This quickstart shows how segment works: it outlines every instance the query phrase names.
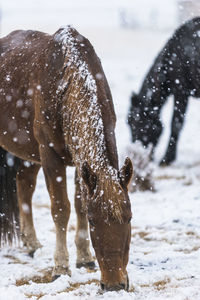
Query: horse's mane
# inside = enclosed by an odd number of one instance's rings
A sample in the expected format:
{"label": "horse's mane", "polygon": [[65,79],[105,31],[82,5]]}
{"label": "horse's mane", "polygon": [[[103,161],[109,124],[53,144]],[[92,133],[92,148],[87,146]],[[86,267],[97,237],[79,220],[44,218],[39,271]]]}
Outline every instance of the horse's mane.
{"label": "horse's mane", "polygon": [[[70,124],[74,124],[73,137],[69,138],[69,144],[76,145],[75,152],[79,155],[78,147],[81,147],[76,143],[84,142],[82,136],[76,136],[78,127],[77,123],[81,122],[84,127],[85,124],[85,130],[81,130],[85,140],[89,141],[89,136],[86,137],[87,129],[91,127],[97,138],[96,148],[98,151],[96,154],[96,163],[103,163],[102,159],[105,160],[104,154],[105,150],[104,130],[102,116],[100,107],[98,103],[97,94],[97,87],[96,82],[91,72],[87,63],[87,60],[84,56],[80,48],[81,44],[80,42],[84,39],[76,30],[69,26],[58,31],[54,39],[62,43],[62,49],[65,55],[64,72],[64,76],[57,89],[57,93],[64,92],[67,99],[67,111],[71,112],[65,125]],[[85,46],[85,39],[82,45]],[[95,165],[92,167],[95,172]],[[73,119],[69,118],[72,116],[74,117]]]}
{"label": "horse's mane", "polygon": [[103,214],[105,217],[105,222],[109,222],[110,218],[117,220],[121,223],[123,223],[123,215],[122,217],[123,211],[122,207],[124,203],[125,205],[126,200],[124,198],[124,193],[122,193],[122,188],[120,184],[119,177],[117,170],[116,170],[112,168],[108,168],[105,172],[107,174],[103,177],[102,178],[100,174],[99,182],[97,185],[96,191],[96,195],[97,195],[95,200],[99,205]]}
{"label": "horse's mane", "polygon": [[118,169],[118,158],[114,131],[116,120],[111,93],[100,62],[90,42],[73,28],[69,26],[59,30],[55,35],[54,39],[60,43],[65,57],[63,77],[58,88],[57,93],[64,94],[68,97],[73,97],[77,108],[82,105],[85,110],[87,106],[87,114],[86,118],[93,118],[93,124],[91,126],[96,128],[96,138],[98,135],[98,149],[101,149],[101,153],[106,152],[106,156],[112,166]]}
{"label": "horse's mane", "polygon": [[[107,83],[102,74],[103,84],[103,97],[105,101],[110,101],[110,103],[105,103],[100,101],[97,79],[95,75],[100,74],[98,71],[98,66],[100,63],[89,41],[82,36],[74,29],[69,26],[61,29],[56,33],[54,38],[56,42],[61,43],[65,60],[63,68],[64,74],[57,90],[57,94],[64,95],[65,99],[64,110],[67,106],[65,117],[63,121],[67,134],[65,138],[76,164],[78,165],[78,171],[80,176],[80,170],[81,165],[84,161],[88,162],[93,172],[98,173],[99,183],[97,186],[95,201],[99,201],[102,210],[106,217],[110,215],[121,222],[122,220],[122,212],[120,202],[118,201],[121,188],[119,184],[118,169],[118,164],[112,162],[112,155],[114,155],[114,160],[118,160],[115,148],[114,130],[115,120],[115,116],[112,104],[112,97],[110,100],[106,99],[107,87]],[[102,106],[108,107],[110,115],[110,119],[107,125],[111,132],[111,140],[105,136],[110,134],[105,128],[105,120]],[[88,56],[93,56],[96,70],[94,70],[89,61]],[[103,190],[106,191],[107,196],[101,195]],[[110,157],[107,155],[110,150]]]}
{"label": "horse's mane", "polygon": [[95,210],[99,209],[104,217],[105,223],[110,223],[110,220],[116,220],[121,223],[123,223],[123,206],[126,205],[128,200],[124,198],[124,193],[122,192],[122,188],[120,182],[118,171],[112,167],[108,167],[103,170],[105,171],[98,174],[98,179],[94,191],[93,195],[89,195],[87,191],[86,187],[83,183],[83,179],[80,177],[81,188],[83,197],[82,199],[83,209],[90,214],[90,207],[93,206],[95,207]]}
{"label": "horse's mane", "polygon": [[[88,40],[78,33],[75,29],[70,26],[69,26],[62,28],[57,31],[54,36],[54,40],[58,42],[62,45],[62,50],[65,57],[65,62],[64,69],[69,68],[73,69],[73,73],[74,77],[78,75],[79,79],[84,79],[83,82],[84,85],[88,92],[89,91],[95,95],[96,95],[97,90],[95,81],[89,69],[82,52],[80,48],[80,46],[84,47],[85,45],[85,41],[89,42]],[[68,83],[68,81],[67,83],[64,77],[63,80],[58,87],[58,92],[63,91]],[[75,72],[74,74],[74,72],[75,67],[77,69],[77,73]]]}

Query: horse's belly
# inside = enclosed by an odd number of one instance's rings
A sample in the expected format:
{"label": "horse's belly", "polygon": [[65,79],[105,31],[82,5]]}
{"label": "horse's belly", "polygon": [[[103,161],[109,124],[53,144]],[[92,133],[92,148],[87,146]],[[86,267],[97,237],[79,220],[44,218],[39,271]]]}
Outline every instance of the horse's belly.
{"label": "horse's belly", "polygon": [[6,135],[4,136],[0,135],[0,145],[9,152],[18,157],[24,160],[32,161],[38,163],[40,163],[40,159],[39,150],[37,142],[31,139],[27,139],[27,137],[25,136],[20,136],[19,138],[4,134]]}
{"label": "horse's belly", "polygon": [[34,137],[33,132],[32,126],[31,122],[27,120],[26,125],[17,122],[15,118],[9,118],[5,119],[3,115],[1,113],[0,122],[0,146],[1,146],[9,152],[22,159],[36,162],[40,162],[39,149],[38,143]]}

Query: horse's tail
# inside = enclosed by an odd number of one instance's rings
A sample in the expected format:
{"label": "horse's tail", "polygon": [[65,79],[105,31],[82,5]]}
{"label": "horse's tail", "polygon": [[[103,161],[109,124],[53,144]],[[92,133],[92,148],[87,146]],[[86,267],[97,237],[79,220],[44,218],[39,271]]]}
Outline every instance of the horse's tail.
{"label": "horse's tail", "polygon": [[0,246],[7,244],[11,245],[13,241],[19,240],[19,212],[17,198],[16,178],[18,167],[20,162],[20,158],[17,158],[0,147]]}

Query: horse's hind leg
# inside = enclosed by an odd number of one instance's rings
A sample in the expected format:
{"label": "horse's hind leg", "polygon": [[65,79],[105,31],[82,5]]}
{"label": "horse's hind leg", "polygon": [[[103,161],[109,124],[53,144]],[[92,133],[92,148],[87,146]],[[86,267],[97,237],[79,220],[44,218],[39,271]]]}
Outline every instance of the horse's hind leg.
{"label": "horse's hind leg", "polygon": [[18,199],[20,215],[20,226],[21,236],[23,243],[27,248],[30,255],[32,256],[37,249],[41,247],[41,245],[37,239],[35,231],[33,222],[32,209],[32,199],[33,193],[35,189],[37,175],[41,165],[32,164],[25,166],[23,161],[20,166],[17,175],[17,187]]}
{"label": "horse's hind leg", "polygon": [[77,260],[76,265],[78,268],[83,267],[94,269],[95,265],[94,260],[90,252],[89,246],[88,225],[88,224],[84,210],[82,207],[81,196],[80,184],[79,179],[77,175],[77,171],[76,170],[75,183],[76,187],[75,198],[75,206],[77,217],[77,221],[76,234],[75,241],[77,249]]}

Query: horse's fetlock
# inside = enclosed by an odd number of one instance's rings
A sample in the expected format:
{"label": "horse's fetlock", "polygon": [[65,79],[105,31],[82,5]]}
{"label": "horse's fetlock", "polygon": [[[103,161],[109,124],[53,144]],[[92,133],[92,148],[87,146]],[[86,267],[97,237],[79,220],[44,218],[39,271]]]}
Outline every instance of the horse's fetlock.
{"label": "horse's fetlock", "polygon": [[71,271],[68,265],[67,266],[65,265],[61,266],[55,266],[52,273],[52,278],[53,282],[55,280],[62,275],[67,275],[71,277]]}
{"label": "horse's fetlock", "polygon": [[89,261],[87,262],[77,262],[76,264],[76,268],[82,268],[83,267],[90,270],[95,270],[96,268],[95,262],[93,261]]}

